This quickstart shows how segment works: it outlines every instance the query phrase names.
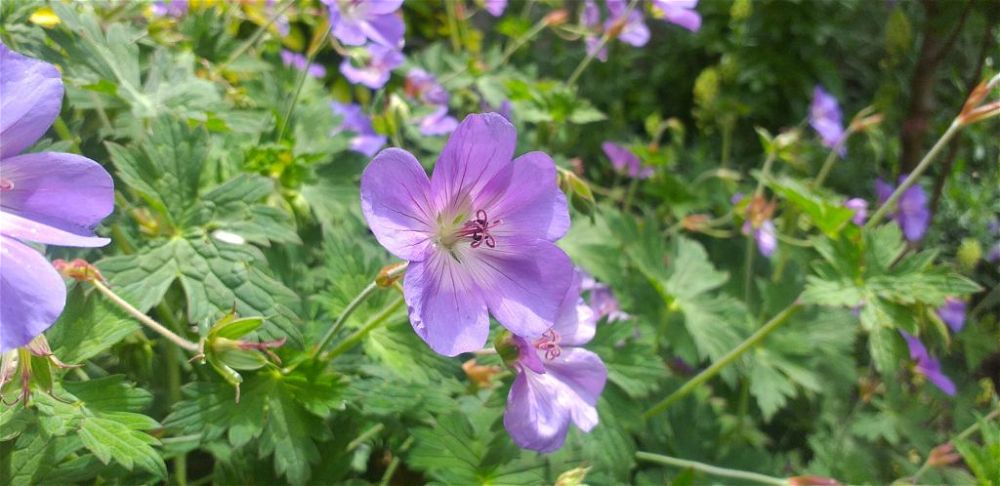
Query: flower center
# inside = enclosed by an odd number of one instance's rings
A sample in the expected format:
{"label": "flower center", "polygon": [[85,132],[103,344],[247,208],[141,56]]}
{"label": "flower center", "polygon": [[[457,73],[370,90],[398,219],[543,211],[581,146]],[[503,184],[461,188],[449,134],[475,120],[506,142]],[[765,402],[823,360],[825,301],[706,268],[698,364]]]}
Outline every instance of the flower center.
{"label": "flower center", "polygon": [[561,353],[561,349],[559,345],[560,337],[552,328],[543,334],[539,339],[535,341],[534,345],[538,350],[543,351],[546,359],[551,360],[557,358]]}
{"label": "flower center", "polygon": [[496,240],[490,232],[503,222],[499,220],[490,221],[487,213],[483,208],[476,211],[475,219],[464,222],[455,232],[447,231],[443,231],[438,241],[443,245],[450,249],[459,241],[468,241],[471,248],[478,248],[484,245],[489,248],[496,248]]}

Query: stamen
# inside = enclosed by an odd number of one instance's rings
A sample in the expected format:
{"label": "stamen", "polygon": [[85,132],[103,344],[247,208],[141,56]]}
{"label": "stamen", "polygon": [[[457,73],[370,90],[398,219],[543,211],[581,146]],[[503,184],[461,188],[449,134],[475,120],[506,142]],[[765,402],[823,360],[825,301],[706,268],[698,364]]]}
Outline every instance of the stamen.
{"label": "stamen", "polygon": [[473,248],[478,248],[485,243],[488,248],[496,248],[496,240],[490,233],[490,229],[495,227],[501,224],[501,220],[496,220],[491,223],[486,210],[480,209],[476,211],[476,218],[465,223],[464,227],[458,234],[459,237],[469,237],[471,240],[470,246]]}
{"label": "stamen", "polygon": [[0,190],[4,191],[8,191],[13,190],[15,186],[13,181],[8,179],[0,178]]}
{"label": "stamen", "polygon": [[548,360],[553,360],[561,355],[561,349],[559,345],[560,337],[552,328],[543,334],[535,343],[536,348],[544,352],[545,358]]}

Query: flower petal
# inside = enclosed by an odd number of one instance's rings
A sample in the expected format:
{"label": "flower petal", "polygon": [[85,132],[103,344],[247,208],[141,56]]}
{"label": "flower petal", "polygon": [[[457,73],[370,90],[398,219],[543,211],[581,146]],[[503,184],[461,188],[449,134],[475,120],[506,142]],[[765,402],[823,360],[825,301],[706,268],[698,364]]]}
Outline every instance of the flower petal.
{"label": "flower petal", "polygon": [[405,31],[405,24],[400,16],[393,14],[386,14],[373,17],[366,22],[359,23],[359,27],[365,34],[368,38],[377,43],[386,46],[396,48],[402,47]]}
{"label": "flower petal", "polygon": [[680,26],[690,31],[695,32],[700,29],[702,20],[700,15],[695,11],[677,8],[665,11],[665,19],[669,22]]}
{"label": "flower petal", "polygon": [[434,218],[428,198],[430,183],[426,173],[412,154],[397,148],[389,148],[379,153],[368,165],[362,175],[360,188],[362,212],[379,243],[401,259],[415,261],[423,260],[427,249],[431,242]]}
{"label": "flower petal", "polygon": [[489,332],[489,320],[486,306],[475,284],[471,278],[449,254],[444,252],[431,252],[427,261],[411,262],[404,279],[404,295],[408,308],[411,324],[416,332],[437,353],[450,356],[481,349],[487,340]]}
{"label": "flower petal", "polygon": [[509,392],[507,405],[504,414],[503,422],[514,443],[520,447],[541,452],[553,452],[563,445],[568,431],[570,419],[569,411],[562,402],[563,397],[559,393],[564,387],[548,374],[538,374],[529,370],[525,370],[518,374]]}
{"label": "flower petal", "polygon": [[582,430],[588,432],[597,425],[598,419],[595,407],[598,399],[607,381],[607,369],[598,355],[585,349],[573,347],[566,347],[558,357],[545,362],[547,374],[553,377],[565,385],[566,392],[572,395],[560,398],[560,402],[569,410],[574,423]]}
{"label": "flower petal", "polygon": [[431,186],[437,208],[458,207],[474,204],[481,206],[464,208],[472,212],[487,206],[506,190],[512,173],[511,161],[516,147],[516,130],[505,118],[495,113],[468,115],[449,138],[437,162],[431,177]]}
{"label": "flower petal", "polygon": [[51,64],[24,56],[9,49],[0,42],[0,158],[6,158],[17,154],[30,146],[40,138],[54,122],[60,111],[63,97],[63,85],[59,71]]}
{"label": "flower petal", "polygon": [[580,294],[581,290],[582,274],[579,270],[575,270],[572,282],[560,306],[559,315],[552,329],[560,336],[559,344],[566,346],[579,346],[588,342],[595,336],[597,317],[591,308],[582,301]]}
{"label": "flower petal", "polygon": [[65,284],[59,274],[43,256],[33,249],[13,239],[0,235],[0,353],[26,345],[35,337],[52,325],[59,317],[65,304],[66,294]]}
{"label": "flower petal", "polygon": [[538,337],[554,325],[559,309],[573,278],[574,267],[565,252],[554,244],[544,240],[525,241],[514,238],[497,239],[497,248],[472,248],[461,246],[454,250],[463,267],[475,279],[492,314],[503,326],[515,334],[530,338]]}
{"label": "flower petal", "polygon": [[566,197],[557,185],[555,164],[549,156],[541,152],[531,152],[514,159],[511,181],[506,192],[488,212],[490,218],[500,222],[492,232],[497,236],[506,236],[513,235],[542,238],[551,241],[557,240],[565,235],[570,226],[570,218]]}
{"label": "flower petal", "polygon": [[83,236],[46,225],[11,213],[0,211],[0,234],[23,240],[52,245],[80,247],[98,247],[106,245],[111,241],[107,238]]}
{"label": "flower petal", "polygon": [[3,160],[3,176],[13,187],[3,192],[1,204],[4,212],[11,212],[27,219],[82,236],[93,236],[92,229],[114,210],[114,184],[111,176],[100,164],[79,155],[51,152],[41,152],[11,157]]}

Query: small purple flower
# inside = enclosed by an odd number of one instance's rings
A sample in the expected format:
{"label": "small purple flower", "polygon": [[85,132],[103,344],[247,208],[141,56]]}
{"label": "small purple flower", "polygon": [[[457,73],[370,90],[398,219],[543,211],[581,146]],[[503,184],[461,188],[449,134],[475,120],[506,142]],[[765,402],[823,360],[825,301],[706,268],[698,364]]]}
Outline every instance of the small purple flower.
{"label": "small purple flower", "polygon": [[331,108],[336,116],[342,118],[341,125],[334,132],[334,134],[344,131],[352,132],[356,135],[350,140],[351,149],[370,157],[385,145],[387,138],[376,133],[369,118],[358,104],[344,104],[336,102],[331,102]]}
{"label": "small purple flower", "polygon": [[507,8],[508,0],[484,0],[484,7],[492,16],[497,17],[501,16],[506,9]]}
{"label": "small purple flower", "polygon": [[437,80],[435,76],[419,68],[413,68],[408,73],[405,81],[404,90],[406,94],[427,104],[442,106],[448,106],[449,94]]}
{"label": "small purple flower", "polygon": [[328,7],[332,29],[332,34],[343,44],[351,46],[362,46],[369,40],[386,47],[398,49],[403,46],[405,29],[405,25],[401,16],[396,13],[402,5],[403,0],[322,0]]}
{"label": "small purple flower", "polygon": [[654,14],[661,17],[666,21],[680,26],[692,32],[696,32],[700,29],[702,20],[700,15],[695,9],[699,0],[652,0],[652,6]]}
{"label": "small purple flower", "polygon": [[450,356],[482,348],[489,333],[489,313],[513,334],[536,339],[553,326],[575,271],[569,258],[554,242],[564,236],[570,224],[567,202],[556,183],[556,167],[549,155],[534,151],[513,159],[516,143],[516,129],[499,114],[470,114],[450,136],[430,178],[412,154],[397,148],[384,149],[370,163],[361,177],[361,209],[377,240],[394,255],[410,262],[404,280],[404,295],[413,329],[438,353]]}
{"label": "small purple flower", "polygon": [[92,229],[113,211],[114,203],[113,179],[100,164],[79,155],[53,152],[21,153],[43,135],[59,115],[64,90],[59,71],[50,64],[20,55],[0,43],[0,135],[0,289],[0,353],[25,345],[52,325],[63,311],[66,297],[66,288],[62,278],[45,257],[24,242],[73,247],[98,247],[106,245],[110,240],[95,236]]}
{"label": "small purple flower", "polygon": [[948,297],[943,305],[937,309],[937,313],[941,320],[945,322],[955,333],[961,331],[965,324],[966,310],[966,303],[960,299],[952,297]]}
{"label": "small purple flower", "polygon": [[653,175],[653,168],[648,166],[643,165],[639,157],[623,146],[612,142],[603,142],[602,148],[607,157],[610,159],[614,168],[620,172],[625,172],[629,177],[641,179],[646,179]]}
{"label": "small purple flower", "polygon": [[580,277],[577,273],[562,302],[560,316],[553,327],[536,340],[514,335],[512,339],[517,348],[517,358],[510,364],[517,374],[509,393],[503,421],[515,444],[521,447],[545,453],[555,451],[563,445],[571,422],[586,433],[599,423],[595,405],[607,381],[607,369],[598,355],[580,347],[590,341],[595,333],[595,320],[580,320],[578,313],[579,306]]}
{"label": "small purple flower", "polygon": [[283,49],[280,54],[284,66],[293,68],[302,71],[306,71],[308,75],[317,78],[323,78],[326,74],[326,70],[322,65],[314,64],[308,64],[308,71],[306,68],[308,61],[307,57],[302,54]]}
{"label": "small purple flower", "polygon": [[481,99],[480,104],[480,108],[482,112],[494,112],[499,114],[512,123],[514,122],[513,107],[512,103],[508,100],[503,100],[497,108],[489,104],[485,99]]}
{"label": "small purple flower", "polygon": [[[600,38],[599,33],[601,26],[600,10],[596,3],[592,0],[585,0],[580,15],[580,22],[588,31],[584,38],[587,55],[593,55],[599,60],[603,62],[607,60],[608,51],[606,46],[600,46]],[[601,47],[599,51],[598,47]]]}
{"label": "small purple flower", "polygon": [[867,214],[868,204],[866,200],[861,198],[854,198],[847,200],[843,206],[855,212],[852,218],[852,222],[856,225],[863,226],[867,218]]}
{"label": "small purple flower", "polygon": [[745,221],[741,231],[745,235],[749,235],[752,231],[755,242],[759,253],[766,258],[770,258],[773,254],[777,247],[777,232],[772,220],[768,219],[762,222],[758,227],[754,228],[750,220]]}
{"label": "small purple flower", "polygon": [[[899,225],[906,239],[911,242],[921,241],[929,226],[931,216],[926,193],[919,184],[914,184],[903,192],[898,202],[896,210],[892,214]],[[884,204],[895,191],[895,187],[880,178],[876,180],[876,194],[880,204]],[[906,178],[901,176],[900,181]]]}
{"label": "small purple flower", "polygon": [[187,14],[189,9],[189,0],[154,0],[151,7],[151,14],[157,17],[165,17],[180,18]]}
{"label": "small purple flower", "polygon": [[837,99],[827,92],[818,84],[814,89],[810,110],[810,124],[820,136],[824,146],[835,150],[843,158],[846,154],[846,146],[844,142],[845,131],[843,126],[841,111]]}
{"label": "small purple flower", "polygon": [[630,315],[620,310],[619,304],[610,287],[597,281],[589,275],[584,274],[582,279],[581,290],[589,293],[589,306],[592,311],[595,322],[606,317],[608,322],[613,322],[630,319]]}
{"label": "small purple flower", "polygon": [[956,387],[952,380],[942,373],[940,363],[937,359],[930,355],[922,342],[916,337],[900,329],[901,334],[907,342],[911,358],[915,361],[915,370],[924,376],[943,392],[951,396],[956,395]]}
{"label": "small purple flower", "polygon": [[628,18],[624,17],[627,10],[627,4],[626,0],[607,0],[606,3],[611,17],[605,21],[605,30],[615,28],[616,23],[624,22],[620,32],[617,37],[621,41],[636,47],[642,47],[647,43],[650,37],[650,32],[644,21],[643,15],[639,9],[634,9],[628,13]]}
{"label": "small purple flower", "polygon": [[368,55],[363,59],[364,65],[356,68],[350,58],[345,58],[340,65],[340,72],[353,84],[362,84],[373,89],[378,89],[385,85],[389,79],[391,71],[404,63],[403,54],[395,49],[376,44],[368,46]]}
{"label": "small purple flower", "polygon": [[440,106],[432,113],[421,118],[419,122],[419,130],[422,135],[430,136],[445,135],[454,131],[458,125],[457,119],[448,114],[448,106]]}

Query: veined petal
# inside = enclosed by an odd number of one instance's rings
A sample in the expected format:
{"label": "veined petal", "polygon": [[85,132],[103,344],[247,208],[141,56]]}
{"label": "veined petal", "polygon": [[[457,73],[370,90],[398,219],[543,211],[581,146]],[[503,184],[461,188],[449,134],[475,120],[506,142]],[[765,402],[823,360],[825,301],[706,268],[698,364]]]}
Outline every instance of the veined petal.
{"label": "veined petal", "polygon": [[400,16],[390,13],[391,14],[379,15],[371,18],[366,22],[360,22],[359,27],[368,38],[377,43],[389,47],[398,48],[402,46],[405,32],[405,24]]}
{"label": "veined petal", "polygon": [[0,235],[0,353],[26,345],[35,337],[52,325],[58,318],[64,308],[66,296],[65,284],[59,274],[43,256],[33,249],[11,238]]}
{"label": "veined petal", "polygon": [[511,180],[506,192],[489,211],[489,217],[502,222],[492,231],[496,235],[514,235],[543,238],[550,241],[555,241],[564,236],[570,227],[570,218],[566,198],[557,185],[555,164],[549,156],[541,152],[530,152],[519,157],[513,161],[513,170]]}
{"label": "veined petal", "polygon": [[554,325],[559,309],[573,278],[574,267],[568,256],[557,246],[546,240],[524,240],[516,238],[497,239],[496,248],[471,248],[463,246],[454,248],[463,268],[476,282],[493,316],[506,328],[515,334],[530,338],[538,337]]}
{"label": "veined petal", "polygon": [[114,187],[112,177],[100,164],[82,156],[64,153],[43,152],[26,154],[4,159],[2,176],[12,187],[0,194],[0,204],[4,212],[11,212],[27,219],[82,236],[93,236],[92,229],[114,210]]}
{"label": "veined petal", "polygon": [[[582,348],[569,346],[563,348],[559,356],[549,360],[545,360],[546,371],[555,377],[569,389],[580,402],[589,407],[584,407],[574,403],[574,420],[581,429],[589,431],[596,422],[596,413],[593,409],[606,383],[607,377],[607,370],[603,362],[597,354]],[[588,421],[593,412],[593,422]],[[578,415],[583,420],[577,420]],[[584,424],[591,424],[588,428]]]}
{"label": "veined petal", "polygon": [[24,56],[9,49],[0,42],[0,158],[6,158],[17,154],[30,146],[42,136],[52,124],[60,112],[63,94],[63,85],[59,71],[51,64]]}
{"label": "veined petal", "polygon": [[494,200],[507,189],[512,172],[511,162],[516,146],[516,130],[505,118],[495,113],[468,115],[450,136],[437,162],[431,177],[431,186],[436,206],[439,210],[460,208],[471,213],[483,207],[461,207],[473,204],[472,198],[476,198],[479,204],[487,204]]}
{"label": "veined petal", "polygon": [[397,148],[389,148],[379,153],[369,164],[362,175],[360,189],[362,211],[367,222],[379,242],[396,256],[405,260],[416,261],[423,260],[432,236],[434,218],[429,199],[430,182],[424,170],[412,154]]}
{"label": "veined petal", "polygon": [[62,246],[83,247],[98,247],[106,245],[111,241],[107,238],[83,236],[69,232],[10,213],[0,211],[0,234],[26,241]]}
{"label": "veined petal", "polygon": [[566,396],[559,394],[565,387],[548,374],[538,374],[529,370],[525,370],[518,374],[509,392],[503,422],[514,443],[520,447],[541,452],[551,452],[560,448],[565,440],[571,418],[569,410],[562,401]]}
{"label": "veined petal", "polygon": [[559,315],[552,329],[559,335],[559,344],[567,346],[580,346],[590,341],[595,335],[597,319],[590,307],[583,305],[580,295],[581,289],[582,275],[580,271],[574,270],[573,279],[560,306]]}
{"label": "veined petal", "polygon": [[404,295],[408,308],[411,324],[416,332],[437,353],[450,356],[481,349],[487,340],[489,332],[489,322],[486,304],[471,277],[451,255],[442,251],[430,251],[427,260],[411,263],[404,278]]}

